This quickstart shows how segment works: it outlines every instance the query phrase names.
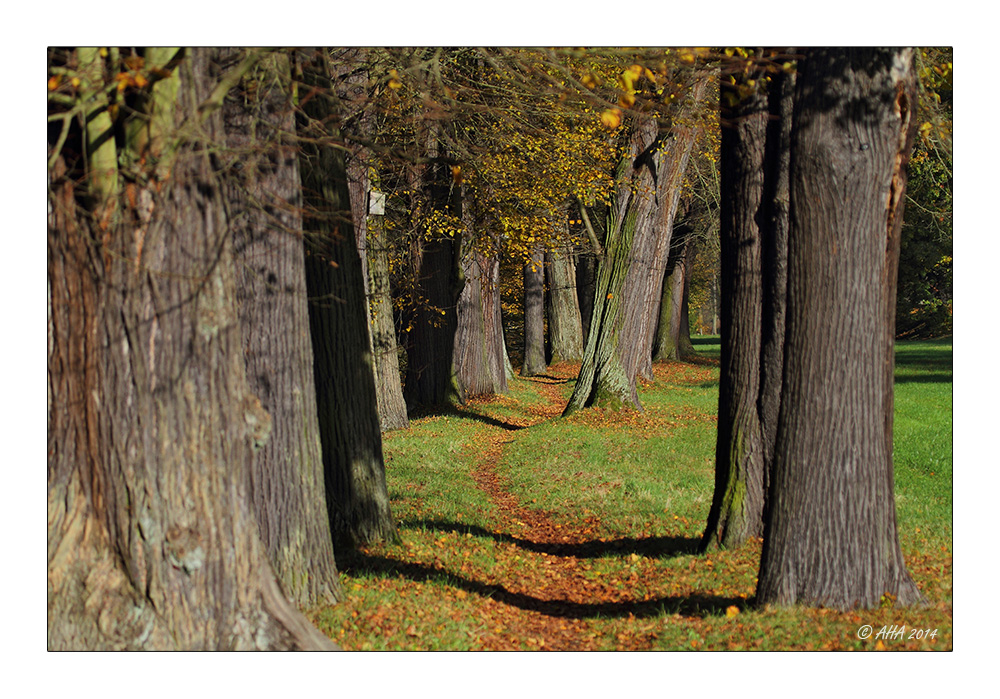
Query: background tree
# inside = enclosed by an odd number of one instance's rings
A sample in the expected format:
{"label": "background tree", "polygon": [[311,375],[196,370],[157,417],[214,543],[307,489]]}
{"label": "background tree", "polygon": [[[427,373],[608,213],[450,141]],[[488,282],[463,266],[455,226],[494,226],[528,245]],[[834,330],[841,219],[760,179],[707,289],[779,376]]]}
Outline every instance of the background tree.
{"label": "background tree", "polygon": [[310,301],[309,316],[315,357],[314,371],[331,531],[338,545],[357,546],[397,537],[387,494],[371,354],[363,275],[351,213],[348,179],[338,126],[339,102],[332,86],[329,57],[324,50],[298,52],[296,57],[299,92],[298,130],[302,140],[300,160],[307,250],[306,279]]}
{"label": "background tree", "polygon": [[[555,247],[545,252],[546,307],[548,322],[549,353],[548,362],[553,363],[581,361],[583,352],[583,334],[576,279],[576,261],[572,243],[568,242],[564,245]],[[561,237],[568,241],[572,240],[569,234],[568,214],[561,219]]]}
{"label": "background tree", "polygon": [[892,449],[895,288],[908,160],[915,130],[916,86],[912,49],[813,49],[801,63],[796,85],[794,125],[791,138],[787,316],[784,375],[769,512],[757,592],[758,603],[825,605],[834,608],[873,607],[888,593],[900,604],[918,603],[922,597],[906,570],[896,533]]}
{"label": "background tree", "polygon": [[348,149],[346,165],[354,231],[361,260],[369,318],[369,326],[380,428],[384,431],[408,427],[408,418],[402,390],[393,317],[390,284],[390,253],[381,214],[369,217],[370,200],[372,195],[372,174],[375,168],[373,135],[377,124],[376,102],[371,72],[377,69],[369,48],[342,48],[331,51],[334,87],[341,105],[340,129]]}
{"label": "background tree", "polygon": [[544,250],[538,246],[523,266],[524,330],[524,358],[521,374],[525,376],[535,376],[545,373],[547,366],[545,355],[545,333],[544,316],[545,304],[544,281]]}
{"label": "background tree", "polygon": [[270,569],[247,492],[252,453],[268,439],[269,417],[247,385],[235,295],[232,248],[215,150],[222,140],[221,99],[252,64],[252,58],[222,76],[209,50],[156,50],[128,52],[83,49],[50,51],[50,112],[57,127],[50,133],[48,268],[50,285],[48,499],[48,642],[50,649],[114,649],[333,648],[332,643],[310,625],[286,600]]}
{"label": "background tree", "polygon": [[953,176],[952,153],[952,50],[946,47],[921,49],[915,55],[919,79],[917,120],[919,124],[913,153],[908,166],[907,202],[902,232],[896,314],[898,336],[908,338],[941,336],[952,333],[952,186]]}
{"label": "background tree", "polygon": [[[678,171],[682,174],[691,150],[690,136],[674,139],[684,145],[680,148],[664,148],[657,121],[647,114],[629,114],[629,140],[616,175],[618,189],[609,211],[603,256],[598,265],[592,314],[585,353],[577,383],[566,409],[566,413],[595,404],[640,406],[635,384],[640,365],[650,362],[653,330],[669,244],[670,228],[664,228],[664,218],[672,219],[682,178],[673,175]],[[637,65],[623,72],[623,105],[635,100],[636,87],[648,90],[660,82],[652,72]],[[671,83],[678,92],[691,90],[690,100],[680,104],[692,107],[697,101],[701,76],[687,75],[686,79],[694,83],[694,90],[680,82]],[[611,124],[619,116],[620,110],[605,116]],[[680,79],[668,72],[669,80]]]}

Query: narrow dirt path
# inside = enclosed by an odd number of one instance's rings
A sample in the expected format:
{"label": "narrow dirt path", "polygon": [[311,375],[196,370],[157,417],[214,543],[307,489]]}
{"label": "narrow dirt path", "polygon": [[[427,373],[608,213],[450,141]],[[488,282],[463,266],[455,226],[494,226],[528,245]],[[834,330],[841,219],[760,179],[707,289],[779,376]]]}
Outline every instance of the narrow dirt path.
{"label": "narrow dirt path", "polygon": [[[589,566],[584,559],[574,554],[583,545],[594,542],[598,523],[592,515],[572,526],[557,523],[546,511],[525,506],[508,488],[497,469],[506,445],[516,440],[519,432],[496,427],[491,432],[471,475],[479,488],[487,494],[495,508],[500,530],[519,542],[519,555],[531,560],[529,564],[519,569],[528,572],[522,577],[502,581],[503,594],[498,596],[503,632],[484,636],[483,641],[487,650],[520,649],[525,642],[530,647],[553,650],[590,650],[596,648],[597,634],[591,633],[585,610],[612,603],[631,601],[623,598],[621,589],[588,578]],[[545,404],[534,408],[535,419],[518,427],[530,426],[561,415],[566,401],[559,386],[577,374],[574,367],[556,368],[548,376],[532,378],[546,399]],[[637,639],[631,649],[648,648],[650,639]]]}

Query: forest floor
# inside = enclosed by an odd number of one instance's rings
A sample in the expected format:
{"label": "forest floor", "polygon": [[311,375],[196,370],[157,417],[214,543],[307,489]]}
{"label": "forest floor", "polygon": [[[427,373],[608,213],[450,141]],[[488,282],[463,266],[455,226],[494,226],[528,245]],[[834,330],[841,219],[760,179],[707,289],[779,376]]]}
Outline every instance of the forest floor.
{"label": "forest floor", "polygon": [[[888,598],[879,610],[846,612],[823,609],[759,609],[752,606],[762,542],[756,540],[735,550],[696,551],[712,494],[718,369],[710,358],[692,363],[660,363],[639,391],[645,410],[618,412],[590,409],[561,418],[579,366],[551,366],[545,376],[514,379],[510,395],[474,401],[452,413],[415,419],[410,428],[385,435],[387,478],[401,541],[338,554],[345,599],[337,606],[306,610],[313,622],[346,650],[634,650],[725,649],[816,650],[949,650],[952,646],[950,413],[927,454],[897,449],[897,484],[901,541],[910,571],[929,601],[920,609],[897,609]],[[915,383],[913,429],[927,435],[927,415],[940,415],[940,396],[926,397],[927,390],[941,390],[945,348],[915,343],[914,361],[901,367]],[[911,417],[897,413],[897,443]],[[906,628],[902,635],[876,637],[882,627]],[[874,630],[868,639],[858,630],[867,624]],[[946,348],[950,382],[950,341]]]}

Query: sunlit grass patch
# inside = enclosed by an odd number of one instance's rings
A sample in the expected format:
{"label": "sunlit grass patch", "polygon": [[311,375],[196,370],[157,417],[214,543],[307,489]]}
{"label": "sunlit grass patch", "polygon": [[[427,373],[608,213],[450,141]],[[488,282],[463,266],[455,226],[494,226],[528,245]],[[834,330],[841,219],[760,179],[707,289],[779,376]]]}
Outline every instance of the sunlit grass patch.
{"label": "sunlit grass patch", "polygon": [[[474,400],[461,409],[414,420],[410,428],[384,435],[388,485],[402,540],[337,555],[347,599],[337,607],[309,610],[309,617],[344,648],[356,649],[817,650],[896,650],[951,649],[951,342],[900,343],[896,390],[895,455],[900,539],[909,570],[930,603],[927,608],[895,609],[890,598],[878,611],[843,612],[821,609],[757,609],[753,604],[761,550],[760,539],[736,549],[696,553],[713,492],[718,367],[705,362],[657,364],[652,379],[639,385],[644,411],[581,410],[566,418],[559,417],[574,380],[559,368],[535,380],[515,376],[508,396]],[[861,638],[860,627],[884,628],[922,629],[920,638]],[[501,502],[483,484],[487,472],[509,500]],[[706,355],[718,350],[717,344],[695,344]]]}

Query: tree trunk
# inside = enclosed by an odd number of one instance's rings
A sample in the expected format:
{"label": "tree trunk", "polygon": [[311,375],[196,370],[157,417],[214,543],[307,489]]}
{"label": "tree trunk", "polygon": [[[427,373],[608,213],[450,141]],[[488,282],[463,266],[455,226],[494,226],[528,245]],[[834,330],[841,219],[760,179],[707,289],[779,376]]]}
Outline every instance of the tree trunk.
{"label": "tree trunk", "polygon": [[332,88],[328,59],[321,51],[300,53],[301,90],[309,99],[300,99],[301,168],[307,237],[306,276],[310,301],[309,316],[315,356],[314,371],[329,512],[335,545],[358,546],[396,538],[396,528],[390,510],[386,484],[361,263],[352,221],[346,167],[342,150],[335,146],[342,140],[336,125],[340,107]]}
{"label": "tree trunk", "polygon": [[651,184],[655,189],[655,200],[649,223],[638,228],[630,255],[629,274],[624,288],[626,312],[623,334],[623,361],[627,373],[633,382],[638,375],[652,379],[652,348],[662,296],[662,288],[670,250],[675,217],[680,199],[683,180],[698,133],[698,129],[683,125],[697,109],[707,81],[701,78],[693,88],[673,128],[657,142],[658,153],[653,157],[655,165],[655,176]]}
{"label": "tree trunk", "polygon": [[335,50],[333,58],[336,73],[334,83],[343,109],[342,128],[348,138],[347,146],[349,150],[346,161],[352,217],[361,264],[369,317],[369,327],[380,429],[385,431],[407,427],[409,423],[402,389],[393,317],[390,284],[390,264],[382,216],[369,216],[369,203],[372,190],[370,149],[362,144],[372,140],[372,105],[368,92],[369,79],[367,48],[344,48]]}
{"label": "tree trunk", "polygon": [[454,372],[463,394],[467,397],[502,394],[508,391],[504,341],[500,315],[499,258],[495,255],[488,256],[470,246],[463,256],[462,263],[465,283],[458,302],[457,315],[458,322],[454,350]]}
{"label": "tree trunk", "polygon": [[[679,200],[682,181],[697,131],[677,125],[661,138],[655,119],[641,115],[635,117],[629,147],[617,173],[618,189],[609,217],[606,248],[598,269],[590,334],[600,332],[600,337],[589,337],[576,387],[566,409],[566,413],[598,402],[612,406],[629,405],[641,409],[635,381],[640,373],[651,376],[652,345],[674,217]],[[690,116],[700,98],[705,82],[702,78],[695,85],[684,108],[685,116]]]}
{"label": "tree trunk", "polygon": [[[260,531],[278,582],[298,606],[337,602],[341,595],[328,518],[314,384],[302,238],[301,193],[296,145],[287,139],[295,131],[289,87],[291,72],[287,56],[275,54],[227,98],[223,106],[227,146],[235,174],[226,183],[236,266],[236,295],[248,385],[272,420],[270,439],[256,452],[250,467],[250,491]],[[224,64],[235,65],[245,56],[243,50],[224,50]]]}
{"label": "tree trunk", "polygon": [[[221,141],[221,122],[209,99],[216,67],[204,49],[173,58],[172,76],[155,83],[153,105],[157,136],[176,137],[172,123],[199,124],[175,150],[160,146],[171,138],[147,143],[144,181],[125,180],[121,199],[97,185],[87,197],[79,191],[82,174],[93,174],[94,161],[77,170],[71,152],[84,153],[78,133],[67,140],[50,173],[48,251],[50,293],[48,495],[48,645],[50,649],[233,649],[334,648],[286,601],[271,573],[247,490],[252,453],[268,440],[270,418],[247,385],[236,306],[232,248],[216,162],[207,146]],[[153,51],[146,66],[162,66]],[[138,142],[125,143],[138,154]]]}
{"label": "tree trunk", "polygon": [[732,109],[722,109],[730,124],[721,132],[720,231],[721,257],[721,357],[714,497],[702,545],[731,547],[762,534],[765,494],[763,441],[757,403],[760,379],[760,348],[763,296],[759,218],[763,205],[766,136],[768,120],[767,95],[757,90],[740,99],[740,88],[747,88],[763,76],[753,72],[751,80],[730,87],[728,81],[722,81],[720,97],[724,106],[729,99],[740,100]]}
{"label": "tree trunk", "polygon": [[522,376],[534,376],[544,374],[547,368],[545,360],[544,291],[544,256],[542,247],[538,247],[532,252],[531,259],[523,266],[524,312],[524,359],[521,372]]}
{"label": "tree trunk", "polygon": [[597,262],[597,258],[594,252],[586,249],[577,256],[576,273],[576,286],[580,313],[582,337],[582,346],[586,348],[589,338],[589,333],[592,320],[594,300],[596,291],[595,289]]}
{"label": "tree trunk", "polygon": [[673,235],[671,258],[668,264],[662,292],[659,320],[654,348],[654,360],[661,361],[665,360],[682,361],[692,356],[695,352],[690,338],[690,330],[688,312],[688,289],[695,248],[692,231],[686,227],[680,227]]}
{"label": "tree trunk", "polygon": [[574,391],[564,411],[567,415],[582,408],[599,405],[618,409],[627,404],[640,409],[634,374],[630,376],[623,362],[623,346],[621,341],[627,313],[636,311],[625,306],[625,285],[629,272],[633,245],[637,234],[642,238],[648,231],[654,206],[657,134],[656,122],[649,118],[636,118],[631,131],[629,146],[616,172],[618,189],[608,217],[603,258],[598,263],[591,323],[582,365]]}
{"label": "tree trunk", "polygon": [[764,186],[764,219],[767,224],[761,229],[761,242],[763,285],[763,320],[761,330],[761,374],[758,403],[764,451],[764,491],[769,490],[783,381],[788,252],[790,144],[794,98],[795,74],[782,72],[772,77],[768,93],[770,115],[765,152],[767,171]]}
{"label": "tree trunk", "polygon": [[424,228],[427,217],[442,214],[461,220],[461,187],[455,187],[445,165],[438,162],[440,125],[428,117],[419,133],[421,154],[431,163],[420,165],[410,171],[411,211],[410,273],[414,286],[414,300],[409,311],[409,330],[406,341],[407,365],[404,392],[409,409],[440,406],[464,402],[465,397],[454,373],[454,350],[457,327],[457,304],[465,283],[460,262],[458,243],[455,238],[439,231],[429,231]]}
{"label": "tree trunk", "polygon": [[583,338],[580,309],[577,296],[576,271],[572,247],[566,246],[545,252],[545,271],[548,283],[547,305],[549,323],[548,327],[550,356],[550,363],[571,362],[581,361],[583,353]]}
{"label": "tree trunk", "polygon": [[409,423],[402,387],[391,290],[389,245],[381,217],[370,217],[368,229],[368,259],[371,324],[377,397],[380,427],[383,432],[408,427]]}
{"label": "tree trunk", "polygon": [[877,607],[884,594],[892,594],[899,605],[921,602],[922,596],[905,569],[896,531],[892,450],[893,380],[893,299],[905,186],[905,172],[914,133],[915,83],[911,49],[819,49],[808,52],[797,79],[791,153],[786,352],[782,398],[777,432],[770,515],[767,524],[757,592],[758,603],[821,605],[837,609]]}

